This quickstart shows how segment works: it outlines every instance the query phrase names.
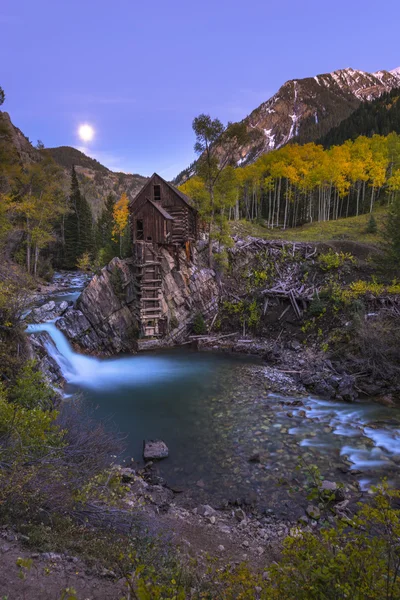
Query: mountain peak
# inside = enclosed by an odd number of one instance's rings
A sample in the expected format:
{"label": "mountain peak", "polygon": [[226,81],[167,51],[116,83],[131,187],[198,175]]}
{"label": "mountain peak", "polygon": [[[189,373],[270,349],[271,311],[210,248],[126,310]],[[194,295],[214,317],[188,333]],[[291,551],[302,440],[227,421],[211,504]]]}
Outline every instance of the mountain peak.
{"label": "mountain peak", "polygon": [[382,70],[375,73],[370,73],[348,67],[343,69],[302,79],[294,79],[285,83],[272,98],[263,103],[244,120],[250,130],[258,129],[262,135],[257,143],[257,147],[249,147],[239,159],[241,164],[255,160],[259,155],[281,147],[296,137],[302,142],[315,140],[324,135],[331,128],[346,118],[364,101],[371,101],[399,86],[400,74],[400,67],[392,71]]}
{"label": "mountain peak", "polygon": [[[244,165],[252,162],[263,154],[279,148],[294,139],[300,143],[311,142],[321,138],[358,108],[361,102],[374,100],[393,89],[400,87],[400,67],[391,71],[383,70],[371,73],[348,67],[346,68],[301,79],[295,78],[285,82],[273,96],[264,102],[243,120],[249,132],[258,133],[249,144],[236,158],[237,165]],[[177,182],[181,181],[178,175]]]}

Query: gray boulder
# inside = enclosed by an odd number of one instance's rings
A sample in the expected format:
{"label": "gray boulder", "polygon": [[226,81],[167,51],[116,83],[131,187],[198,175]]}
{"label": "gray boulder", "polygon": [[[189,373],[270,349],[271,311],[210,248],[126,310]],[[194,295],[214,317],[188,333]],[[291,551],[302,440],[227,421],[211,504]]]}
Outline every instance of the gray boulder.
{"label": "gray boulder", "polygon": [[150,440],[144,441],[143,456],[144,460],[154,460],[156,459],[158,460],[169,457],[169,451],[167,445],[161,440]]}
{"label": "gray boulder", "polygon": [[320,510],[317,506],[311,505],[309,505],[306,510],[307,515],[312,519],[317,520],[319,519],[321,515]]}

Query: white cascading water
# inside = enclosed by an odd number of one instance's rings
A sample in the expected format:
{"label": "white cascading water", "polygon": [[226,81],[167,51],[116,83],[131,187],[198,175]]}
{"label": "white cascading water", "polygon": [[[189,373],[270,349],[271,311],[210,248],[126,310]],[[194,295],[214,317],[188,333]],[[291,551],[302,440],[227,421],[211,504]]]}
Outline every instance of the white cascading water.
{"label": "white cascading water", "polygon": [[134,356],[120,357],[116,359],[101,359],[76,353],[72,348],[64,335],[56,326],[53,321],[39,324],[30,324],[26,330],[28,334],[44,332],[48,333],[52,341],[46,342],[46,349],[48,353],[56,362],[60,368],[63,376],[68,383],[86,388],[102,390],[111,389],[118,387],[131,387],[148,384],[156,380],[172,380],[186,375],[200,367],[184,365],[169,357],[151,356]]}

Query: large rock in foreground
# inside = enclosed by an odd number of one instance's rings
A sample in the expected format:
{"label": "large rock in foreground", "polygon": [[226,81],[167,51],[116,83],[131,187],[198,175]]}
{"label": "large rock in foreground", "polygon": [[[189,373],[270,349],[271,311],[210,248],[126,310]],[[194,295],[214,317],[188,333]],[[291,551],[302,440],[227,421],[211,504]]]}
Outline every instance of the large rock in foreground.
{"label": "large rock in foreground", "polygon": [[146,460],[158,460],[169,457],[169,451],[167,445],[161,440],[150,440],[144,442],[143,449],[143,458]]}

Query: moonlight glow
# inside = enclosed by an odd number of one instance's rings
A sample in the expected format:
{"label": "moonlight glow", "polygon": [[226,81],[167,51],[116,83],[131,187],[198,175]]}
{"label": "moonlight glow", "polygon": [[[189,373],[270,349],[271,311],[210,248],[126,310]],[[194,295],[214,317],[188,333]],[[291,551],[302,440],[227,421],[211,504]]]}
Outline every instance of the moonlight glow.
{"label": "moonlight glow", "polygon": [[88,124],[83,124],[81,125],[80,125],[78,130],[78,134],[82,141],[87,142],[91,141],[93,138],[95,133],[93,127]]}

